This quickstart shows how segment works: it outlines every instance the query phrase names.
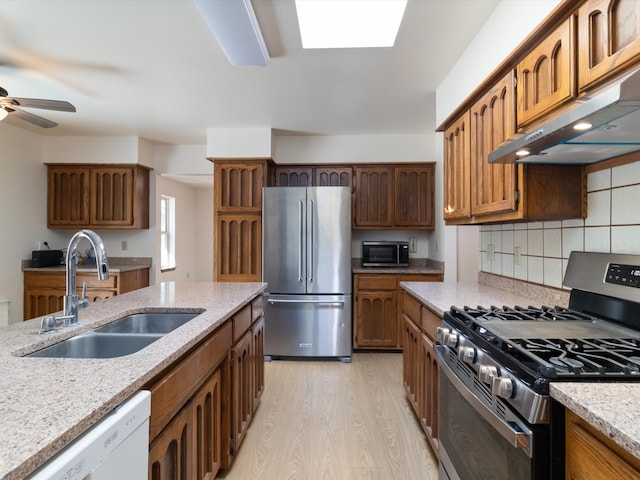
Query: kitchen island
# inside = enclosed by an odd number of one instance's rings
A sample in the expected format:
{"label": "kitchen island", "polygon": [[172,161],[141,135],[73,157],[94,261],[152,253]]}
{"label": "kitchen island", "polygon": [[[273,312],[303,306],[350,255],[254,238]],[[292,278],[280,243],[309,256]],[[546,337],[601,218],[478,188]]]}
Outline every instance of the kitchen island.
{"label": "kitchen island", "polygon": [[[34,319],[0,329],[0,472],[0,479],[20,479],[32,472],[94,424],[110,411],[128,398],[263,292],[266,283],[222,283],[168,282],[134,291],[92,304],[79,312],[79,326],[60,330],[52,335],[39,335],[40,318]],[[199,316],[134,354],[108,359],[75,359],[22,357],[28,354],[88,330],[108,323],[127,314],[160,309],[183,311],[202,312]]]}
{"label": "kitchen island", "polygon": [[[640,402],[640,383],[620,382],[552,382],[550,384],[550,396],[568,409],[572,411],[633,456],[640,460],[640,414],[637,407]],[[566,306],[568,301],[568,292],[527,285],[517,282],[508,282],[499,286],[508,288],[515,287],[509,290],[481,283],[452,283],[402,282],[401,287],[433,312],[441,317],[452,306],[504,306],[523,306],[544,304]],[[489,282],[496,281],[492,276],[481,276]],[[517,290],[523,286],[531,290]]]}

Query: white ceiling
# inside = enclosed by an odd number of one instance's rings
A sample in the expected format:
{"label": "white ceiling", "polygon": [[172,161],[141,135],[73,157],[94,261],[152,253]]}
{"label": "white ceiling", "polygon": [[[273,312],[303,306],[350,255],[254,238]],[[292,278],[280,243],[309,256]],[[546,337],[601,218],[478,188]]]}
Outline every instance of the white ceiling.
{"label": "white ceiling", "polygon": [[500,0],[410,0],[393,49],[302,50],[293,0],[252,0],[272,60],[267,67],[234,67],[229,64],[191,0],[0,0],[0,84],[11,96],[68,100],[78,108],[76,113],[30,110],[60,124],[47,131],[11,117],[4,121],[44,135],[140,136],[152,141],[173,144],[205,144],[207,128],[269,127],[281,132],[311,134],[414,134],[435,130],[435,89]]}

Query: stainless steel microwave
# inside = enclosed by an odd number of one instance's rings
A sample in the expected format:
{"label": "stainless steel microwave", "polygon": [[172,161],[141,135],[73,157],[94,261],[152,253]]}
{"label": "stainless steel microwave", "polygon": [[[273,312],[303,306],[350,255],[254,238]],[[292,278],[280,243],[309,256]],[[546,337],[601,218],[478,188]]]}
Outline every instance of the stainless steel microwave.
{"label": "stainless steel microwave", "polygon": [[407,267],[409,264],[409,246],[408,242],[394,241],[362,241],[362,267]]}

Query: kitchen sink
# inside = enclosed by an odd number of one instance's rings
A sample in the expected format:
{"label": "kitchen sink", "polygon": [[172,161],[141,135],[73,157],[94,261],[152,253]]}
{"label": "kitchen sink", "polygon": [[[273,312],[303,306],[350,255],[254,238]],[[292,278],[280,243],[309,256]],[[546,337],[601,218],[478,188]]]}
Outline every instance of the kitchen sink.
{"label": "kitchen sink", "polygon": [[111,358],[118,357],[134,353],[149,345],[163,336],[162,334],[125,334],[97,333],[94,331],[89,331],[28,355],[30,357],[80,358]]}
{"label": "kitchen sink", "polygon": [[170,332],[198,316],[202,312],[150,312],[148,313],[141,313],[131,314],[116,320],[102,327],[93,330],[98,333],[138,334],[165,334]]}
{"label": "kitchen sink", "polygon": [[68,339],[28,355],[30,357],[83,358],[113,358],[131,354],[140,350],[199,315],[204,310],[192,312],[151,312],[130,314],[120,318],[106,325]]}

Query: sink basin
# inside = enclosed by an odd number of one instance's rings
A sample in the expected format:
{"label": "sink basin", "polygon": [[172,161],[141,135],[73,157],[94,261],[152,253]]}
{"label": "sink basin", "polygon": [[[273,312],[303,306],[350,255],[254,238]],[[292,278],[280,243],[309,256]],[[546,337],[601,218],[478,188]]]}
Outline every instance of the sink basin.
{"label": "sink basin", "polygon": [[100,333],[137,334],[166,334],[186,323],[201,313],[199,312],[150,312],[127,315],[93,331]]}
{"label": "sink basin", "polygon": [[30,357],[80,358],[112,358],[127,355],[138,351],[162,337],[162,334],[120,334],[98,333],[94,331],[89,331],[28,355]]}

